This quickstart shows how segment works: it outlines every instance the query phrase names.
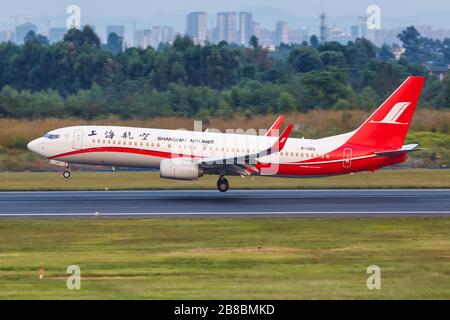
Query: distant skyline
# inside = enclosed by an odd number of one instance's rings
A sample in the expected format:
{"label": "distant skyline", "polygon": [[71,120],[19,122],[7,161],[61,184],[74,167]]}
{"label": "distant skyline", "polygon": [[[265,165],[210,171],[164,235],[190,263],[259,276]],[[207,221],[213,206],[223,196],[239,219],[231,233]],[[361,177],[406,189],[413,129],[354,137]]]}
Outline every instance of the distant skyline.
{"label": "distant skyline", "polygon": [[[14,20],[11,15],[29,15],[31,21],[39,26],[41,31],[48,26],[53,27],[63,27],[67,16],[65,10],[69,4],[78,4],[82,10],[82,24],[94,24],[100,34],[106,32],[102,30],[109,24],[122,24],[126,26],[126,33],[130,35],[132,20],[137,20],[137,28],[150,27],[156,25],[171,25],[177,32],[184,33],[186,28],[186,15],[193,11],[204,11],[208,12],[207,25],[208,29],[216,24],[216,13],[220,11],[249,11],[253,13],[253,19],[261,23],[264,28],[274,29],[277,20],[287,21],[290,27],[309,26],[314,33],[319,24],[318,14],[325,10],[328,17],[328,26],[348,27],[357,23],[357,17],[365,14],[368,5],[375,4],[380,6],[382,15],[382,28],[389,28],[417,24],[428,24],[435,28],[450,28],[450,0],[409,1],[403,0],[351,0],[333,1],[329,0],[319,1],[289,0],[229,0],[225,2],[206,0],[173,0],[159,1],[129,0],[121,2],[115,2],[104,0],[41,0],[37,1],[23,0],[0,0],[0,29],[14,28]],[[26,19],[19,19],[20,24]]]}

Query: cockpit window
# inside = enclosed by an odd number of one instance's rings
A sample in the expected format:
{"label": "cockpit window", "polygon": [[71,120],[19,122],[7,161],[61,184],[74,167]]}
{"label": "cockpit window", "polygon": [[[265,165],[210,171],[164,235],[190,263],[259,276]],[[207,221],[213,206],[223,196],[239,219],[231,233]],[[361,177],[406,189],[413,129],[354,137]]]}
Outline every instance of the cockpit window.
{"label": "cockpit window", "polygon": [[51,134],[47,133],[44,137],[52,140],[59,139],[60,135],[56,134]]}

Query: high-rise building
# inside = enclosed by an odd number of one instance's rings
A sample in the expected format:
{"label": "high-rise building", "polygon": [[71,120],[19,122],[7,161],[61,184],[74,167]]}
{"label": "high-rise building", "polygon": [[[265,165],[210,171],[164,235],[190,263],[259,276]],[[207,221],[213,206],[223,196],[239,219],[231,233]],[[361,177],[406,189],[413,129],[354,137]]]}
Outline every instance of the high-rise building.
{"label": "high-rise building", "polygon": [[154,49],[158,49],[159,45],[163,42],[162,39],[162,27],[160,26],[154,26],[151,31],[150,44]]}
{"label": "high-rise building", "polygon": [[350,28],[350,33],[351,37],[353,40],[360,37],[360,27],[357,25],[352,25]]}
{"label": "high-rise building", "polygon": [[241,45],[247,46],[251,37],[253,34],[253,23],[252,14],[249,12],[240,12],[239,15],[239,41]]}
{"label": "high-rise building", "polygon": [[229,44],[233,43],[237,43],[237,20],[236,13],[234,12],[228,12],[226,15],[226,34],[225,36],[226,40]]}
{"label": "high-rise building", "polygon": [[3,30],[1,31],[0,32],[0,43],[5,42],[14,42],[15,40],[15,35],[14,31],[10,30]]}
{"label": "high-rise building", "polygon": [[308,41],[310,37],[309,35],[309,31],[307,27],[303,27],[295,29],[290,29],[289,32],[289,43],[301,44],[304,41]]}
{"label": "high-rise building", "polygon": [[254,32],[252,32],[254,36],[256,36],[260,41],[261,37],[261,24],[258,22],[253,22],[252,25],[252,31]]}
{"label": "high-rise building", "polygon": [[21,25],[17,25],[15,35],[16,33],[16,43],[20,44],[24,43],[24,39],[30,31],[37,33],[37,26],[34,24],[28,22],[26,23]]}
{"label": "high-rise building", "polygon": [[49,31],[49,39],[50,43],[54,43],[59,42],[63,40],[66,33],[67,33],[67,29],[65,28],[50,28]]}
{"label": "high-rise building", "polygon": [[134,33],[134,43],[135,47],[144,48],[148,48],[146,47],[150,46],[151,38],[151,30],[149,29],[143,29],[139,30],[136,30]]}
{"label": "high-rise building", "polygon": [[206,12],[190,12],[187,17],[187,23],[186,34],[190,37],[197,43],[204,44],[207,37],[207,33],[206,29],[207,25],[207,16]]}
{"label": "high-rise building", "polygon": [[236,12],[221,12],[217,14],[216,41],[216,42],[225,41],[229,43],[229,44],[233,43],[237,43],[237,29]]}
{"label": "high-rise building", "polygon": [[162,29],[162,42],[165,43],[170,43],[174,41],[175,37],[175,33],[174,28],[167,26],[163,26]]}
{"label": "high-rise building", "polygon": [[215,32],[215,37],[214,41],[216,42],[225,41],[226,27],[226,13],[222,12],[219,12],[217,15],[217,24]]}
{"label": "high-rise building", "polygon": [[284,21],[278,21],[276,25],[275,36],[275,45],[279,45],[282,43],[286,44],[289,43],[289,30],[288,23]]}
{"label": "high-rise building", "polygon": [[106,28],[106,39],[108,39],[109,35],[112,33],[114,33],[123,39],[124,39],[125,33],[125,26],[121,25],[108,25]]}

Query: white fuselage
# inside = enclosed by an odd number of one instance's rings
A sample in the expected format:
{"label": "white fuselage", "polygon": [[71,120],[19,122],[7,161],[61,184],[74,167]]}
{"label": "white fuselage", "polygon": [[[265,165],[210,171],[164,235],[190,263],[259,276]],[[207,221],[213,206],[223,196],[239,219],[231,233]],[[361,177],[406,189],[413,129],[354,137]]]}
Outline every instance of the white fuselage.
{"label": "white fuselage", "polygon": [[[31,142],[28,147],[33,151],[51,159],[69,163],[150,168],[158,168],[162,159],[173,157],[203,158],[212,157],[222,157],[226,158],[259,152],[268,148],[276,141],[276,137],[259,136],[255,135],[208,132],[203,132],[110,126],[78,126],[59,129],[50,132],[45,136]],[[345,142],[351,133],[317,140],[289,138],[282,152],[277,153],[258,159],[258,162],[286,164],[315,159],[327,160],[328,153],[334,150]]]}

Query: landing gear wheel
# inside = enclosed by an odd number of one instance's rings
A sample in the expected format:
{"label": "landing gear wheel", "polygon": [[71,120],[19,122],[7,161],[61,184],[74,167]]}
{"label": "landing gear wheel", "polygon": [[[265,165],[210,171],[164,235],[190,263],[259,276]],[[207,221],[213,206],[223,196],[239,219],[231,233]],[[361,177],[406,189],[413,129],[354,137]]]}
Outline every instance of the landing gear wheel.
{"label": "landing gear wheel", "polygon": [[67,179],[70,178],[71,174],[70,171],[64,171],[63,173],[63,177]]}
{"label": "landing gear wheel", "polygon": [[220,192],[224,192],[228,191],[229,187],[229,185],[228,180],[222,177],[221,176],[217,182],[217,187]]}

